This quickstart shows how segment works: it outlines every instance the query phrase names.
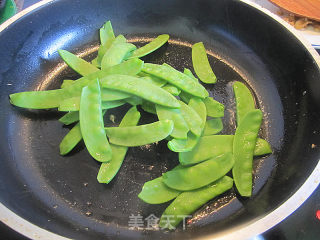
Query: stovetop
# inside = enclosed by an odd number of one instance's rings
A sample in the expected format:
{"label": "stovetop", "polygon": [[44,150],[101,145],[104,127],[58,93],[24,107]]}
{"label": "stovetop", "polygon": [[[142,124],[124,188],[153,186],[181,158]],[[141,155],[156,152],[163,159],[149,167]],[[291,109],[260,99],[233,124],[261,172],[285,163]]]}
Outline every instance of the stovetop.
{"label": "stovetop", "polygon": [[[287,218],[273,228],[266,232],[253,238],[252,240],[311,240],[320,239],[320,186],[319,186],[310,197],[306,201],[302,206]],[[28,239],[10,229],[7,226],[0,222],[0,239],[13,240],[25,240]],[[23,0],[23,8],[25,8],[39,1],[40,0]],[[320,50],[318,52],[320,55]]]}

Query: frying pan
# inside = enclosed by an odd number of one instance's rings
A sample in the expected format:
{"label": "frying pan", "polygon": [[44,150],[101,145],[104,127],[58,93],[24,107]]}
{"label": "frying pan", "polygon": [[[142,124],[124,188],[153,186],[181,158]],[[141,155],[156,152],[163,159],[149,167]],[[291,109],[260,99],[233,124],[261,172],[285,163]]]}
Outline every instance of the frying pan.
{"label": "frying pan", "polygon": [[[0,149],[0,219],[6,224],[26,236],[36,239],[179,239],[203,238],[208,239],[244,239],[259,234],[274,226],[301,205],[319,183],[320,127],[320,82],[319,59],[311,46],[303,41],[287,24],[256,6],[239,1],[211,0],[166,0],[160,1],[56,0],[42,2],[17,15],[0,27],[0,138],[1,142]],[[169,33],[171,41],[156,52],[143,59],[147,62],[168,63],[181,70],[185,67],[191,68],[191,44],[202,41],[208,50],[209,60],[218,78],[218,83],[213,86],[205,85],[212,95],[226,106],[223,134],[233,134],[235,129],[234,104],[229,84],[236,80],[245,82],[255,95],[256,104],[265,114],[259,137],[266,139],[272,146],[273,154],[254,159],[254,188],[252,198],[242,198],[232,189],[199,209],[188,222],[186,230],[179,228],[175,231],[136,229],[129,229],[129,216],[139,214],[145,218],[153,214],[159,218],[168,204],[149,205],[136,198],[144,182],[159,176],[164,172],[178,164],[177,155],[167,150],[165,143],[143,147],[131,148],[117,177],[108,185],[97,183],[96,176],[99,166],[89,155],[82,144],[66,157],[59,156],[58,143],[69,130],[56,120],[63,115],[55,110],[40,111],[20,109],[10,105],[7,94],[23,91],[53,89],[59,87],[63,79],[75,79],[79,76],[65,65],[57,53],[57,49],[66,49],[88,60],[95,58],[99,42],[98,30],[106,20],[111,20],[116,34],[122,33],[132,42],[140,46],[159,34]],[[122,117],[128,105],[109,112],[116,116],[116,123]],[[142,123],[153,121],[153,116],[144,113]],[[106,117],[106,124],[113,124]]]}

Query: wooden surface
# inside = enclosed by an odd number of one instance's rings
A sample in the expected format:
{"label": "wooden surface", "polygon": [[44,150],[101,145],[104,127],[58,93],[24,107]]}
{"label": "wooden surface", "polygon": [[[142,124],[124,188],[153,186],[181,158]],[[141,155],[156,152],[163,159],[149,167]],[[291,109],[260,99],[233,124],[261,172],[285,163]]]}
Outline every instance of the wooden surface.
{"label": "wooden surface", "polygon": [[284,9],[297,15],[320,21],[320,0],[268,0],[271,2],[283,9]]}

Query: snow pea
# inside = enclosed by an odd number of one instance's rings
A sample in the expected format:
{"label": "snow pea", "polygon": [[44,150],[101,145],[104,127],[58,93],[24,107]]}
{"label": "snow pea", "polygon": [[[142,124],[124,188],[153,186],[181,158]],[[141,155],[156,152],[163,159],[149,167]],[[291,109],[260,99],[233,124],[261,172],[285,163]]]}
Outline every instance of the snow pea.
{"label": "snow pea", "polygon": [[173,121],[169,120],[165,120],[163,121],[158,121],[153,123],[142,125],[131,127],[109,127],[105,128],[106,133],[109,139],[110,143],[117,145],[130,147],[133,146],[140,146],[156,142],[161,140],[165,138],[170,135],[173,129]]}
{"label": "snow pea", "polygon": [[[80,97],[71,97],[73,98],[68,98],[62,101],[61,101],[60,105],[58,109],[60,111],[79,111],[80,107]],[[101,103],[102,109],[109,109],[117,107],[122,105],[126,102],[122,100],[115,100],[113,101],[102,101]]]}
{"label": "snow pea", "polygon": [[93,73],[97,71],[99,71],[100,70],[93,65],[84,60],[69,52],[65,50],[58,50],[58,52],[61,58],[65,61],[68,66],[78,73],[83,76],[85,76],[91,73]]}
{"label": "snow pea", "polygon": [[[183,91],[182,90],[180,94],[179,95],[179,96],[181,99],[183,101],[188,104],[190,99],[193,97],[193,96]],[[194,76],[191,71],[187,68],[184,68],[184,74],[188,76],[198,83],[198,79],[194,77]]]}
{"label": "snow pea", "polygon": [[101,88],[101,100],[104,101],[109,101],[122,100],[127,98],[132,97],[132,95],[127,93],[115,90],[103,88],[102,90]]}
{"label": "snow pea", "polygon": [[177,190],[184,191],[188,191],[200,188],[209,184],[217,180],[222,177],[231,170],[234,164],[234,160],[231,153],[229,152],[210,159],[196,165],[176,170],[172,170],[167,172],[163,174],[163,182],[169,187]]}
{"label": "snow pea", "polygon": [[250,197],[252,193],[252,167],[254,150],[256,143],[256,141],[261,124],[262,120],[262,113],[260,109],[255,109],[255,110],[248,112],[243,118],[236,130],[233,142],[233,151],[235,163],[232,172],[236,187],[241,196]]}
{"label": "snow pea", "polygon": [[60,111],[79,111],[80,107],[80,97],[73,97],[71,98],[67,98],[60,102],[60,105],[58,109]]}
{"label": "snow pea", "polygon": [[[182,220],[181,216],[186,216],[191,214],[195,212],[199,208],[209,201],[223,193],[232,188],[233,182],[232,178],[228,177],[229,176],[225,176],[205,187],[191,191],[181,193],[166,209],[162,215],[159,222],[159,226],[162,228],[169,227],[169,228],[173,227],[174,228],[179,225]],[[166,216],[171,216],[170,221],[170,225],[166,224],[168,223]]]}
{"label": "snow pea", "polygon": [[[79,121],[79,111],[71,111],[67,113],[59,119],[59,122],[63,123],[65,125],[69,125],[78,121]],[[106,109],[104,110],[103,111],[103,116],[106,112]]]}
{"label": "snow pea", "polygon": [[61,142],[59,146],[61,155],[65,155],[69,153],[82,139],[82,136],[80,127],[80,123],[77,123],[65,136]]}
{"label": "snow pea", "polygon": [[169,141],[168,141],[167,145],[170,150],[174,152],[188,152],[192,150],[197,144],[199,140],[199,137],[195,135],[191,132],[190,131],[187,135],[187,139],[173,139]]}
{"label": "snow pea", "polygon": [[159,87],[161,87],[165,85],[166,83],[165,81],[161,79],[154,76],[144,76],[140,78],[144,80],[145,80],[145,81],[153,84]]}
{"label": "snow pea", "polygon": [[140,72],[144,63],[139,59],[135,58],[137,59],[132,59],[111,67],[104,70],[98,71],[94,73],[90,74],[75,81],[75,82],[72,86],[64,88],[65,94],[67,97],[73,97],[80,96],[83,87],[87,86],[90,82],[97,80],[95,79],[100,79],[106,76],[115,74],[134,75],[135,75]]}
{"label": "snow pea", "polygon": [[258,138],[257,139],[254,151],[254,156],[260,156],[272,153],[272,150],[270,144],[266,141],[262,139]]}
{"label": "snow pea", "polygon": [[58,90],[36,91],[22,92],[11,94],[9,95],[11,104],[12,104],[19,107],[33,109],[42,109],[55,108],[59,107],[60,101],[66,98],[66,93],[65,89],[56,89]]}
{"label": "snow pea", "polygon": [[71,111],[67,113],[59,119],[59,123],[60,122],[66,125],[69,125],[75,122],[79,121],[79,112],[77,111]]}
{"label": "snow pea", "polygon": [[90,82],[108,75],[113,74],[119,74],[134,75],[140,72],[144,63],[139,59],[135,58],[124,62],[115,66],[109,68],[104,71],[98,71],[81,78],[77,80],[70,86],[66,87],[62,89],[42,91],[38,91],[22,92],[18,93],[10,94],[10,102],[14,105],[20,107],[34,109],[44,109],[55,108],[59,107],[61,101],[67,98],[76,97],[80,96],[83,87],[87,86]]}
{"label": "snow pea", "polygon": [[125,101],[133,106],[140,105],[141,105],[143,100],[139,97],[135,96],[131,96],[131,97],[125,99]]}
{"label": "snow pea", "polygon": [[162,87],[163,89],[175,96],[178,96],[181,92],[181,90],[174,86],[170,84],[166,84],[166,85]]}
{"label": "snow pea", "polygon": [[105,45],[109,43],[107,42],[112,42],[115,38],[115,36],[113,30],[112,25],[110,21],[108,21],[99,29],[100,41],[101,45]]}
{"label": "snow pea", "polygon": [[101,98],[99,82],[98,79],[87,86],[83,88],[80,101],[80,108],[79,112],[80,122],[80,127],[83,139],[87,149],[91,156],[95,159],[100,162],[107,162],[111,160],[112,155],[112,151],[105,133],[104,126],[101,103]]}
{"label": "snow pea", "polygon": [[219,102],[215,100],[211,97],[208,97],[203,100],[205,105],[206,105],[207,113],[208,116],[216,118],[225,116],[224,115],[224,105]]}
{"label": "snow pea", "polygon": [[70,80],[66,79],[67,80],[63,80],[63,82],[60,87],[62,89],[66,87],[71,86],[75,81],[74,80]]}
{"label": "snow pea", "polygon": [[151,204],[159,204],[167,202],[177,197],[177,196],[182,192],[168,187],[163,183],[163,178],[162,176],[147,182],[143,185],[142,191],[138,194],[138,197],[145,202]]}
{"label": "snow pea", "polygon": [[181,108],[180,106],[181,113],[187,124],[191,132],[195,134],[196,136],[200,136],[202,132],[202,130],[201,126],[203,123],[202,119],[200,117],[196,111],[192,108],[183,102],[181,101],[179,101]]}
{"label": "snow pea", "polygon": [[208,84],[211,83],[216,83],[217,79],[216,76],[212,70],[212,69],[208,60],[206,50],[202,42],[201,42],[194,44],[192,47],[192,61],[194,70],[197,75],[201,81]]}
{"label": "snow pea", "polygon": [[[187,152],[192,150],[196,145],[199,139],[199,136],[197,136],[191,132],[189,132],[187,136],[187,139],[173,139],[169,141],[167,145],[169,149],[175,152]],[[202,132],[206,121],[206,108],[203,102],[200,98],[193,98],[195,97],[191,98],[188,105],[195,110],[195,111],[199,116],[202,120],[202,124],[199,126]]]}
{"label": "snow pea", "polygon": [[190,69],[186,68],[184,68],[184,74],[190,77],[195,81],[198,82],[198,80],[193,74]]}
{"label": "snow pea", "polygon": [[113,44],[121,43],[125,43],[127,42],[126,38],[122,35],[118,35],[116,38],[112,38],[112,37],[109,39],[103,44],[101,44],[98,50],[97,63],[98,66],[101,67],[101,63],[103,58],[105,54],[110,48]]}
{"label": "snow pea", "polygon": [[106,88],[118,90],[132,94],[154,103],[174,108],[179,108],[180,105],[177,99],[169,93],[161,88],[154,85],[150,83],[144,81],[139,78],[125,75],[111,75],[103,78],[100,80],[102,88]]}
{"label": "snow pea", "polygon": [[253,96],[250,91],[246,86],[246,85],[240,82],[235,82],[233,85],[234,95],[235,93],[236,106],[237,124],[239,125],[246,114],[251,111],[255,109],[255,104]]}
{"label": "snow pea", "polygon": [[157,115],[155,114],[157,114],[155,106],[155,104],[148,101],[143,101],[141,105],[142,109],[146,112],[153,114]]}
{"label": "snow pea", "polygon": [[[61,142],[59,146],[61,155],[65,155],[69,153],[82,139],[82,136],[80,126],[78,122],[65,136]],[[68,125],[73,123],[79,121],[79,112],[78,111],[72,112],[67,113],[64,117],[68,116],[64,120],[68,121],[64,124]],[[106,112],[106,110],[103,110],[102,112],[103,116]],[[69,116],[68,114],[72,114],[72,113],[74,114]]]}
{"label": "snow pea", "polygon": [[[128,149],[128,147],[114,145],[110,144],[112,152],[112,157],[110,162],[101,164],[97,177],[98,182],[101,183],[109,183],[115,176],[119,170],[122,164]],[[135,106],[132,106],[128,111],[123,118],[120,124],[119,123],[119,127],[123,127],[136,126],[138,123],[141,115]]]}
{"label": "snow pea", "polygon": [[[183,165],[188,165],[198,163],[206,160],[213,157],[218,156],[225,153],[230,152],[232,153],[233,149],[233,141],[234,135],[211,135],[209,136],[204,136],[200,138],[198,144],[189,152],[183,152],[179,153],[179,162]],[[267,141],[258,138],[255,148],[254,152],[254,156],[259,156],[261,153],[266,154],[271,153],[271,149],[269,144]]]}
{"label": "snow pea", "polygon": [[143,68],[142,71],[161,78],[165,80],[171,84],[192,95],[202,98],[204,98],[208,96],[208,92],[206,90],[202,85],[198,83],[188,76],[174,69],[174,68],[162,65],[153,64],[149,63],[145,63]]}
{"label": "snow pea", "polygon": [[168,119],[173,121],[174,125],[173,132],[169,135],[174,138],[179,139],[186,139],[189,128],[181,113],[180,109],[176,109],[170,108],[156,104],[155,106],[157,115],[159,120],[164,120]]}
{"label": "snow pea", "polygon": [[211,135],[216,134],[222,131],[223,127],[223,124],[221,118],[214,118],[206,121],[203,133],[203,136],[207,136]]}
{"label": "snow pea", "polygon": [[109,49],[107,51],[103,57],[101,63],[101,69],[103,70],[107,68],[118,64],[122,62],[127,55],[129,53],[136,49],[136,46],[130,43],[119,43],[115,44],[113,43]]}
{"label": "snow pea", "polygon": [[149,54],[150,53],[156,50],[162,46],[168,41],[169,37],[169,35],[167,34],[164,34],[160,35],[156,38],[151,41],[151,42],[147,44],[142,47],[135,50],[130,58],[139,58]]}
{"label": "snow pea", "polygon": [[189,106],[196,111],[196,112],[201,119],[202,120],[202,124],[200,126],[201,129],[203,129],[205,125],[206,121],[207,113],[206,107],[202,99],[193,97],[189,100],[188,106]]}
{"label": "snow pea", "polygon": [[101,106],[103,110],[104,109],[105,110],[115,108],[123,105],[127,102],[124,100],[116,100],[114,101],[105,101],[101,102]]}

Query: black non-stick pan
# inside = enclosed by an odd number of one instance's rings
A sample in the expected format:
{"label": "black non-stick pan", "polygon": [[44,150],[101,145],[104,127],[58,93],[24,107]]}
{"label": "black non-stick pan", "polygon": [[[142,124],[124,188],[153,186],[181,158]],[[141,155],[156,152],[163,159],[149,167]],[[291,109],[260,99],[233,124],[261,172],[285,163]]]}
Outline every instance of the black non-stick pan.
{"label": "black non-stick pan", "polygon": [[[74,239],[180,239],[203,238],[240,239],[256,235],[274,226],[298,207],[319,184],[320,132],[320,82],[319,59],[309,45],[299,38],[284,23],[255,7],[240,1],[212,0],[164,0],[160,1],[130,0],[57,0],[43,2],[21,13],[0,27],[0,220],[30,238],[41,239],[59,239],[58,235]],[[131,148],[119,173],[109,185],[99,184],[96,179],[99,164],[91,158],[82,144],[67,156],[59,156],[59,142],[69,130],[56,120],[63,115],[55,110],[25,110],[10,105],[8,95],[15,92],[58,88],[64,79],[75,79],[80,77],[63,63],[57,53],[57,49],[66,49],[88,60],[92,60],[96,56],[99,43],[98,30],[106,20],[111,20],[116,34],[123,34],[139,47],[159,34],[166,33],[170,35],[170,42],[142,60],[147,62],[160,63],[166,62],[181,70],[185,67],[192,68],[190,45],[201,40],[207,48],[211,65],[219,79],[216,85],[205,85],[212,95],[226,106],[223,134],[233,134],[235,129],[235,114],[233,94],[229,85],[234,81],[243,81],[254,93],[257,107],[263,111],[264,118],[260,135],[272,145],[273,154],[254,159],[254,188],[252,198],[242,198],[233,190],[229,191],[200,208],[187,223],[185,231],[181,225],[176,231],[147,230],[146,221],[141,229],[129,229],[130,216],[140,214],[144,219],[152,214],[159,218],[168,204],[148,205],[136,197],[145,182],[159,176],[164,172],[178,164],[178,156],[167,149],[165,142],[144,147]],[[117,123],[129,105],[109,112],[115,115]],[[143,114],[143,122],[153,122],[153,115]],[[106,124],[111,123],[107,113]]]}

